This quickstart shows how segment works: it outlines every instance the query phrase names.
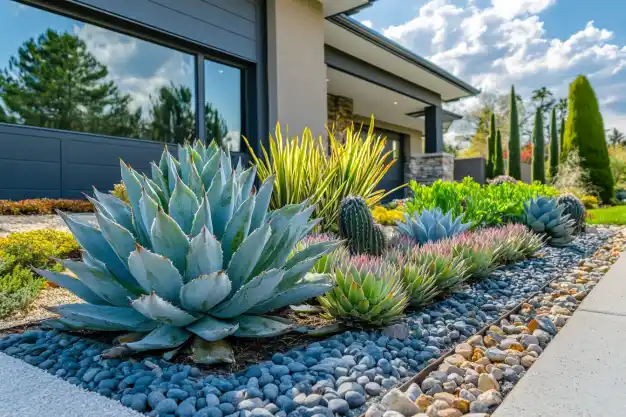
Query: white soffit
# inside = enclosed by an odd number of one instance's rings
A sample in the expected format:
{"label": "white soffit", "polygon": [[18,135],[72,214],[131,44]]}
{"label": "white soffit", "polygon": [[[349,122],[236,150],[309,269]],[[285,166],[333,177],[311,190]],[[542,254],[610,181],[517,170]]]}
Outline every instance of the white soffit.
{"label": "white soffit", "polygon": [[444,102],[470,96],[468,92],[446,80],[391,52],[386,50],[354,33],[326,19],[325,24],[325,43],[333,47],[393,74],[428,89],[441,95]]}
{"label": "white soffit", "polygon": [[358,7],[362,7],[368,3],[368,0],[319,0],[323,5],[324,14],[326,18],[327,17],[335,15],[349,11]]}
{"label": "white soffit", "polygon": [[359,78],[331,68],[327,68],[327,93],[347,97],[353,99],[354,113],[368,118],[373,114],[376,119],[408,128],[423,131],[424,127],[424,118],[407,116],[408,113],[424,110],[427,105],[421,102],[375,84],[370,83]]}

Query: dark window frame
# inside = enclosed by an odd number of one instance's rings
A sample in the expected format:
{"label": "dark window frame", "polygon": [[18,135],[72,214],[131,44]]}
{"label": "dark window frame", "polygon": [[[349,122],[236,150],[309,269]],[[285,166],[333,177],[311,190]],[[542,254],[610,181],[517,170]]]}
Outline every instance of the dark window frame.
{"label": "dark window frame", "polygon": [[[9,0],[34,8],[96,26],[184,53],[194,56],[196,70],[194,80],[196,138],[206,144],[206,133],[204,115],[205,91],[205,83],[204,60],[209,60],[240,69],[241,73],[241,107],[241,135],[246,136],[254,130],[252,108],[245,99],[250,95],[253,88],[247,80],[255,78],[255,64],[194,41],[174,35],[168,32],[88,6],[68,1],[22,0]],[[88,135],[107,136],[119,139],[152,143],[162,143],[147,139],[105,135],[89,132],[78,132],[69,130],[51,129],[55,131],[81,135]],[[0,125],[17,126],[24,128],[41,129],[50,129],[44,127],[14,124],[10,123],[0,123]],[[242,144],[241,152],[231,153],[235,156],[244,154],[247,150]]]}

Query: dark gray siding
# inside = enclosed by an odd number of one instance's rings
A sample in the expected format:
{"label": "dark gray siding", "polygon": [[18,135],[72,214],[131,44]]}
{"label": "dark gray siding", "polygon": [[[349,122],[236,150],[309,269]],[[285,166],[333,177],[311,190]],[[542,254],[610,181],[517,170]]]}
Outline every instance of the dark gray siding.
{"label": "dark gray siding", "polygon": [[94,9],[108,13],[175,36],[255,62],[257,58],[257,2],[262,0],[67,0],[73,3],[88,6]]}
{"label": "dark gray siding", "polygon": [[476,158],[471,158],[455,159],[454,164],[454,177],[455,181],[461,181],[468,176],[473,178],[477,183],[484,184],[486,180],[485,175],[485,159],[480,157]]}
{"label": "dark gray siding", "polygon": [[48,198],[82,198],[82,193],[92,193],[92,185],[102,191],[109,191],[114,184],[120,181],[120,157],[137,170],[148,173],[150,161],[159,160],[163,147],[162,143],[126,139],[93,135],[79,134],[46,129],[0,124],[0,199]]}

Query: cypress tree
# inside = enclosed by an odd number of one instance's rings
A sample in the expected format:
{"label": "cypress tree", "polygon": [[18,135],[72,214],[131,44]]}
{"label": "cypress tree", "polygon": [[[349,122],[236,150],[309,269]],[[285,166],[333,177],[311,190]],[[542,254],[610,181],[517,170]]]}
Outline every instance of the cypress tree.
{"label": "cypress tree", "polygon": [[517,104],[514,86],[511,87],[510,116],[509,143],[508,150],[508,175],[518,180],[521,180],[521,162],[520,139],[519,120],[518,115]]}
{"label": "cypress tree", "polygon": [[504,175],[504,165],[503,150],[501,134],[500,130],[498,129],[496,138],[496,155],[494,167],[494,177],[501,176],[499,175]]}
{"label": "cypress tree", "polygon": [[495,112],[492,112],[491,116],[490,133],[488,140],[488,153],[486,170],[486,174],[487,178],[493,178],[495,169],[496,135],[496,119]]}
{"label": "cypress tree", "polygon": [[558,172],[559,158],[560,160],[559,149],[559,139],[557,123],[556,118],[556,110],[557,109],[553,108],[551,113],[550,136],[550,171],[549,173],[552,180],[555,178]]}
{"label": "cypress tree", "polygon": [[532,181],[538,181],[545,184],[545,150],[543,130],[543,117],[541,108],[537,108],[534,121],[533,140],[532,169]]}
{"label": "cypress tree", "polygon": [[606,203],[610,202],[614,195],[614,179],[612,174],[605,135],[603,120],[599,108],[596,95],[591,85],[585,76],[579,75],[570,86],[568,100],[568,112],[564,136],[561,159],[565,160],[570,152],[578,152],[581,162],[581,167],[587,171],[590,185],[598,190],[601,200]]}
{"label": "cypress tree", "polygon": [[565,127],[566,121],[564,117],[562,115],[561,119],[560,128],[560,149],[561,153],[563,152],[564,140]]}

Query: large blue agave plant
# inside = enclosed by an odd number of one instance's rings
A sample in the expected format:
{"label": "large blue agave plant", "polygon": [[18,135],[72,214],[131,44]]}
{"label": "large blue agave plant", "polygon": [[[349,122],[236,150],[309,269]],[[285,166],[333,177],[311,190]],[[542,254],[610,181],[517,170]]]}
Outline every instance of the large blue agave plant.
{"label": "large blue agave plant", "polygon": [[416,213],[413,217],[406,213],[404,214],[405,222],[396,222],[400,234],[407,236],[413,239],[416,243],[423,244],[440,240],[440,239],[449,238],[465,231],[470,227],[471,223],[462,223],[461,216],[454,218],[451,210],[445,216],[440,208],[437,207],[432,210],[423,210],[420,214]]}
{"label": "large blue agave plant", "polygon": [[152,162],[150,179],[121,162],[121,172],[130,203],[126,204],[112,195],[95,191],[95,198],[89,198],[96,208],[97,228],[59,212],[83,249],[82,262],[59,261],[79,279],[64,273],[36,270],[45,278],[73,292],[87,303],[62,305],[51,309],[61,316],[47,323],[55,328],[142,332],[146,336],[123,346],[128,350],[176,349],[194,336],[194,345],[210,353],[212,344],[230,335],[241,337],[277,336],[295,328],[285,320],[259,315],[323,294],[333,287],[329,275],[307,273],[318,259],[337,246],[336,242],[322,242],[294,252],[295,245],[319,223],[309,218],[314,208],[304,204],[290,205],[268,213],[274,178],[269,179],[254,192],[255,167],[243,171],[240,163],[233,171],[230,155],[215,145],[207,147],[198,142],[193,145],[178,146],[178,161],[166,149],[158,165]]}

